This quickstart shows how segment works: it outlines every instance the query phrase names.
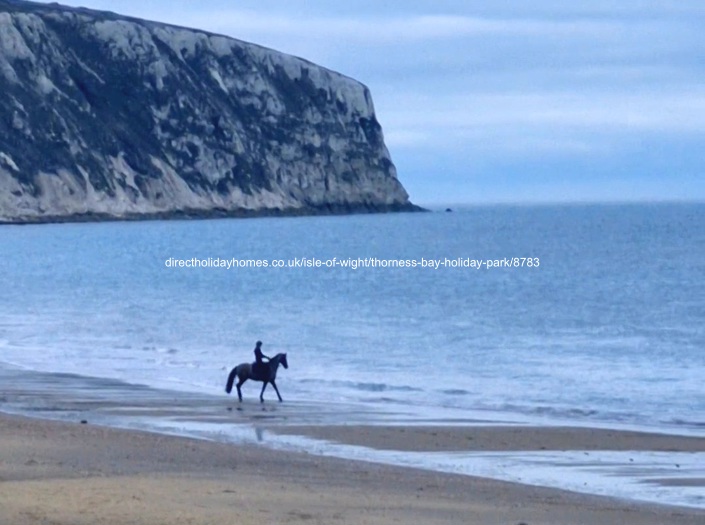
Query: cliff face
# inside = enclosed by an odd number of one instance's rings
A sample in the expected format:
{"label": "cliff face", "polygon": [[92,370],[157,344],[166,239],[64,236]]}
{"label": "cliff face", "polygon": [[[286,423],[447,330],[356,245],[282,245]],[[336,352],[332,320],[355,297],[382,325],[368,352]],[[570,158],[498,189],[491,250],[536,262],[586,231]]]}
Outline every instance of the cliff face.
{"label": "cliff face", "polygon": [[0,0],[0,221],[24,222],[99,217],[167,216],[180,213],[208,216],[282,212],[366,211],[414,209],[396,176],[367,88],[352,79],[291,56],[219,35],[100,12],[14,0]]}

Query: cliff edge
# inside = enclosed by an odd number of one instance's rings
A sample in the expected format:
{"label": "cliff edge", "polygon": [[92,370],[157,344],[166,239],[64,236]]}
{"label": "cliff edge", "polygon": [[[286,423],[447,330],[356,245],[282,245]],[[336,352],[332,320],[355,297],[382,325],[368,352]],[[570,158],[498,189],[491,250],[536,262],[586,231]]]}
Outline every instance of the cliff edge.
{"label": "cliff edge", "polygon": [[0,151],[0,222],[23,222],[185,216],[224,216],[414,210],[387,151],[368,89],[359,82],[298,58],[220,35],[96,11],[15,0],[0,0]]}

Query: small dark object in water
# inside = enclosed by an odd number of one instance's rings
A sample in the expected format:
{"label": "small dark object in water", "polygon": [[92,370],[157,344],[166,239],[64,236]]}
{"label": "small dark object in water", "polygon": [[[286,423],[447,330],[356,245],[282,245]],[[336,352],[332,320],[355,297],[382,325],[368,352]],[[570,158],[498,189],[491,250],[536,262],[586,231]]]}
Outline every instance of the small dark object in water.
{"label": "small dark object in water", "polygon": [[84,419],[85,420],[81,420],[80,423],[83,424],[87,424],[88,422],[88,421]]}
{"label": "small dark object in water", "polygon": [[447,212],[451,212],[454,211],[450,208],[446,208],[445,212],[446,211]]}

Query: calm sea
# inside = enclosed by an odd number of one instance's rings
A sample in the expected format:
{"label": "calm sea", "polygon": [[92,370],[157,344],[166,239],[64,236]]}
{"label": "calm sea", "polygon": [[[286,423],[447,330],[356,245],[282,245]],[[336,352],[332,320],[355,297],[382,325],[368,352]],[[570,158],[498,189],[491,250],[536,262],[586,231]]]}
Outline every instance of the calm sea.
{"label": "calm sea", "polygon": [[[704,435],[705,423],[705,204],[530,206],[476,207],[452,212],[331,217],[45,225],[0,227],[0,367],[114,379],[155,387],[223,396],[227,369],[251,358],[255,340],[262,339],[265,353],[288,352],[290,368],[279,375],[279,388],[288,403],[323,402],[345,403],[381,413],[399,411],[422,420],[458,418],[635,427]],[[257,398],[259,386],[245,385],[245,397]]]}

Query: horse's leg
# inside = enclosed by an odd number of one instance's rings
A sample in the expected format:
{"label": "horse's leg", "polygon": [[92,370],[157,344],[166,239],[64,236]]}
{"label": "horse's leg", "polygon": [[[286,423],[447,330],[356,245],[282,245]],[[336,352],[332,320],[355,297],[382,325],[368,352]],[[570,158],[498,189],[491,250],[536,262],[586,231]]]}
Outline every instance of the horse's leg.
{"label": "horse's leg", "polygon": [[260,399],[263,404],[264,400],[263,395],[265,390],[268,383],[269,382],[265,381],[263,383],[262,391],[261,389]]}
{"label": "horse's leg", "polygon": [[275,382],[276,381],[272,380],[271,383],[274,388],[276,392],[280,402],[284,401],[283,400],[279,392]]}
{"label": "horse's leg", "polygon": [[247,379],[246,378],[244,379],[240,379],[236,385],[239,399],[239,400],[241,403],[243,399],[242,398],[241,387],[243,384]]}

